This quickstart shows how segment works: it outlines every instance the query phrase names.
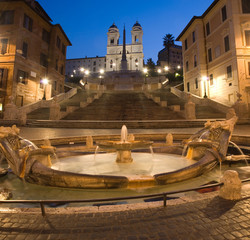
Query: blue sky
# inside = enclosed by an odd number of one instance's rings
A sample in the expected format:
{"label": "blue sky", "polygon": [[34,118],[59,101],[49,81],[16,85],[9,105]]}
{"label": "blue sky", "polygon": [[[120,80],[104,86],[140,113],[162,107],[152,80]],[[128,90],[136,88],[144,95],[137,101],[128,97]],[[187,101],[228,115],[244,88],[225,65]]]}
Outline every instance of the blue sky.
{"label": "blue sky", "polygon": [[163,47],[162,43],[164,35],[168,33],[173,34],[175,38],[178,36],[194,15],[199,16],[203,14],[205,10],[209,7],[213,0],[157,0],[153,1],[143,0],[110,1],[92,0],[54,0],[50,1],[46,0],[37,0],[52,19],[54,24],[60,23],[71,42],[72,46],[67,49],[67,58],[75,58],[101,56],[105,56],[107,43],[107,33],[108,29],[114,22],[120,30],[120,43],[122,43],[122,31],[125,23],[127,34],[126,32],[127,43],[131,43],[131,37],[130,32],[134,23],[137,21],[141,24],[144,32],[143,40],[144,50],[144,59],[153,58],[154,61],[157,61],[157,54]]}

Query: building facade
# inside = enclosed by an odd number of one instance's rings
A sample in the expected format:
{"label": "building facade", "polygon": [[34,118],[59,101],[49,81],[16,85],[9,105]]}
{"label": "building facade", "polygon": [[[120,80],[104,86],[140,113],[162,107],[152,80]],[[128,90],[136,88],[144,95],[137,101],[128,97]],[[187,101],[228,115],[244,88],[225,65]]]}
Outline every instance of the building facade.
{"label": "building facade", "polygon": [[[19,107],[39,100],[44,97],[49,98],[54,95],[64,92],[65,66],[67,46],[72,45],[59,24],[53,25],[52,21],[45,11],[37,1],[29,0],[0,0],[0,102],[2,107],[9,102],[11,97],[13,102]],[[48,81],[47,86],[41,81],[46,78]]]}
{"label": "building facade", "polygon": [[[87,69],[91,75],[97,75],[102,69],[106,72],[119,71],[121,70],[121,64],[123,49],[123,43],[120,44],[120,35],[119,30],[114,23],[109,29],[107,35],[108,35],[107,42],[107,55],[104,57],[89,57],[73,59],[66,59],[66,73],[67,77],[78,77],[83,75]],[[143,42],[142,44],[143,31],[141,26],[137,21],[133,26],[131,31],[132,43],[130,44],[126,44],[126,49],[127,69],[130,71],[143,71],[143,60],[144,56],[143,51]]]}
{"label": "building facade", "polygon": [[158,54],[158,58],[157,65],[161,67],[162,68],[168,67],[169,69],[169,71],[174,70],[180,68],[182,68],[183,64],[182,59],[182,47],[174,44],[175,45],[170,46],[169,51],[169,58],[168,56],[168,52],[167,48],[162,49]]}
{"label": "building facade", "polygon": [[69,77],[78,77],[83,75],[86,70],[90,71],[92,73],[96,74],[100,73],[101,70],[105,71],[106,67],[106,57],[101,57],[95,56],[97,57],[91,57],[72,59],[67,59],[66,62],[66,75]]}
{"label": "building facade", "polygon": [[186,27],[178,37],[176,41],[182,41],[183,51],[184,79],[184,88],[186,92],[190,92],[201,97],[207,97],[231,105],[237,100],[237,93],[242,94],[242,99],[245,103],[250,104],[250,0],[215,0],[204,13],[201,17],[193,17]]}

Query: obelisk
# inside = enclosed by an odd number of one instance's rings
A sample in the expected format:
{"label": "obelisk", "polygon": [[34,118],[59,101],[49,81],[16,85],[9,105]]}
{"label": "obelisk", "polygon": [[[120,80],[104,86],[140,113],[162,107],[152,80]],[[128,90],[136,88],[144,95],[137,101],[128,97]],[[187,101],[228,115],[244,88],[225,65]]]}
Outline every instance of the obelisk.
{"label": "obelisk", "polygon": [[125,26],[124,24],[123,37],[123,50],[122,55],[121,66],[121,70],[123,71],[127,71],[128,67],[128,65],[126,55],[126,35]]}

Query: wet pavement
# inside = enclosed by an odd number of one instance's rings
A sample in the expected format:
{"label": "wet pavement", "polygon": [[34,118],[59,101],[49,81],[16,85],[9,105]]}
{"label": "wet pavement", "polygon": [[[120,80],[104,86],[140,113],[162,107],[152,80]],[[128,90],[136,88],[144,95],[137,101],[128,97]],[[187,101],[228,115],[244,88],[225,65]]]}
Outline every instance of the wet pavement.
{"label": "wet pavement", "polygon": [[[57,137],[78,136],[82,136],[80,135],[86,136],[103,135],[120,134],[121,130],[119,129],[81,129],[71,128],[43,128],[31,127],[33,128],[25,127],[20,127],[21,132],[20,133],[21,136],[30,140],[39,139],[53,138]],[[170,133],[174,134],[175,133],[179,133],[194,134],[202,128],[200,126],[195,128],[179,128],[157,129],[128,129],[129,134],[139,134]],[[250,136],[250,125],[237,125],[234,130],[233,135]]]}
{"label": "wet pavement", "polygon": [[177,239],[184,240],[202,240],[243,239],[247,240],[250,239],[250,184],[244,186],[242,193],[242,199],[238,201],[233,201],[225,200],[217,196],[217,192],[202,194],[195,198],[189,199],[188,197],[178,200],[171,200],[167,202],[167,207],[163,207],[161,202],[94,207],[70,208],[46,209],[46,216],[43,217],[39,209],[7,209],[0,211],[0,239],[23,239],[28,240],[57,239],[62,240],[77,239],[92,240],[96,239],[109,240],[173,240]]}

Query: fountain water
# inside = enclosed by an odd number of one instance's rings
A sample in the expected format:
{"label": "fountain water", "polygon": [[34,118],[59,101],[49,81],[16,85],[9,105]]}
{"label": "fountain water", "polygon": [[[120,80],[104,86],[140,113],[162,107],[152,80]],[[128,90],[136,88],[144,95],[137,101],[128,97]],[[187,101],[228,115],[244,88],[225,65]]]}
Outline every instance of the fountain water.
{"label": "fountain water", "polygon": [[146,141],[138,141],[132,140],[128,141],[128,134],[127,127],[124,125],[123,124],[121,131],[121,141],[103,141],[97,142],[97,143],[100,148],[109,149],[115,149],[117,153],[117,155],[116,162],[121,163],[129,163],[133,162],[133,159],[131,154],[131,150],[133,149],[137,149],[150,147],[153,143],[154,142]]}

